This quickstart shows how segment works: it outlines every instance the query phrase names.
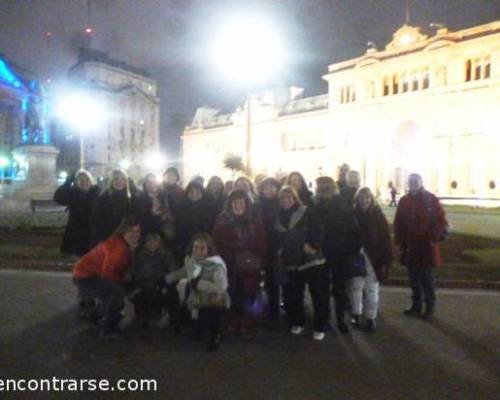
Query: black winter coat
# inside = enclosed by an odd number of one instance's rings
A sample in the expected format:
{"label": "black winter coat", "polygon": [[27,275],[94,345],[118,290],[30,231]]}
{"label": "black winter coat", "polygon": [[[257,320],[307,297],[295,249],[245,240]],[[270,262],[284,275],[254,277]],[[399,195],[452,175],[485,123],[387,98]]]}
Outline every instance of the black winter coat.
{"label": "black winter coat", "polygon": [[354,258],[359,252],[361,248],[361,237],[358,223],[353,210],[340,195],[336,195],[331,199],[317,201],[315,208],[318,215],[320,215],[325,229],[325,240],[323,246],[325,256],[327,260],[327,264],[331,267],[335,276],[343,277],[350,275],[350,271]]}
{"label": "black winter coat", "polygon": [[[273,254],[277,264],[283,264],[286,266],[291,266],[298,267],[311,261],[309,255],[305,253],[304,246],[306,243],[317,250],[317,255],[313,258],[318,259],[323,258],[323,250],[324,230],[320,219],[315,210],[304,206],[295,207],[289,218],[284,217],[287,212],[282,210],[280,213],[273,226],[272,241]],[[289,220],[283,224],[283,219]]]}
{"label": "black winter coat", "polygon": [[91,248],[91,217],[93,205],[98,195],[98,186],[93,186],[89,191],[85,192],[74,185],[74,178],[68,178],[64,184],[57,189],[54,195],[54,201],[66,207],[69,213],[68,220],[61,244],[61,252],[67,254],[82,256],[88,252]]}
{"label": "black winter coat", "polygon": [[111,236],[122,220],[125,216],[134,214],[137,215],[137,197],[133,194],[129,199],[126,190],[120,191],[114,191],[108,189],[98,197],[93,208],[92,217],[92,245],[94,246],[101,241],[106,239]]}
{"label": "black winter coat", "polygon": [[153,200],[145,190],[136,198],[136,213],[140,220],[141,224],[141,238],[144,240],[148,234],[152,233],[160,235],[165,243],[169,242],[175,234],[173,226],[174,224],[171,213],[169,213],[164,217],[153,213]]}
{"label": "black winter coat", "polygon": [[185,255],[190,242],[196,233],[210,232],[215,219],[213,206],[210,200],[205,196],[195,203],[186,197],[178,204],[178,214],[176,220],[176,236],[179,247],[182,253]]}
{"label": "black winter coat", "polygon": [[206,196],[209,201],[211,205],[212,209],[211,214],[212,212],[213,219],[211,222],[211,229],[213,228],[218,217],[222,212],[224,209],[226,198],[223,194],[219,196],[216,198],[212,195],[210,193],[206,192]]}
{"label": "black winter coat", "polygon": [[[280,203],[279,198],[268,199],[263,196],[260,196],[258,204],[258,208],[259,216],[264,226],[268,238],[271,238],[273,234],[273,229],[274,224],[278,217],[280,212]],[[272,249],[270,246],[268,258],[266,262],[271,263],[273,258]]]}
{"label": "black winter coat", "polygon": [[340,195],[343,200],[344,200],[345,204],[351,208],[354,208],[354,198],[356,193],[358,189],[346,186],[344,188],[340,190]]}

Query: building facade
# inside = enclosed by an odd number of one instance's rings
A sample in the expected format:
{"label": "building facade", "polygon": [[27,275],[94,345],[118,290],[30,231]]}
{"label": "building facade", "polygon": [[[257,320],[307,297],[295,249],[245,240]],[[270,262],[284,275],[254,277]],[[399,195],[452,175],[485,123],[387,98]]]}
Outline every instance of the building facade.
{"label": "building facade", "polygon": [[96,176],[105,176],[114,168],[126,166],[131,176],[137,178],[152,168],[148,167],[148,159],[159,152],[159,99],[157,95],[157,84],[146,71],[110,58],[102,52],[87,49],[80,52],[78,63],[69,70],[69,77],[72,82],[88,92],[97,101],[105,107],[105,122],[99,127],[83,134],[83,155],[85,168],[90,170]]}
{"label": "building facade", "polygon": [[338,166],[345,162],[361,172],[364,184],[381,193],[386,193],[389,182],[394,183],[400,192],[404,192],[407,175],[412,172],[421,172],[428,188],[443,197],[500,198],[500,115],[497,111],[500,107],[500,21],[454,32],[442,27],[428,36],[418,27],[404,25],[394,34],[393,39],[384,49],[377,50],[373,44],[361,57],[330,65],[324,78],[328,83],[328,95],[300,99],[294,92],[285,103],[263,96],[250,99],[243,107],[230,114],[223,114],[213,109],[199,109],[182,136],[184,178],[188,179],[195,174],[209,175],[216,174],[229,178],[231,173],[223,168],[223,159],[228,154],[250,155],[253,175],[260,173],[270,175],[298,170],[310,181],[321,175],[336,175]]}

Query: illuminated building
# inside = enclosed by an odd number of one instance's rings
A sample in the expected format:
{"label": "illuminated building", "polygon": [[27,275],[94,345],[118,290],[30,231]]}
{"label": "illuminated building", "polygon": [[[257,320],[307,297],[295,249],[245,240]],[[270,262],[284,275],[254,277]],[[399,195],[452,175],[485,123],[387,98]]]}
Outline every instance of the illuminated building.
{"label": "illuminated building", "polygon": [[93,50],[84,49],[80,51],[78,63],[71,68],[69,74],[70,80],[81,88],[87,90],[93,98],[106,106],[107,122],[100,127],[84,134],[84,166],[97,176],[102,176],[120,165],[120,161],[127,159],[130,163],[129,173],[135,177],[141,176],[146,170],[145,165],[149,155],[159,151],[159,99],[157,95],[157,84],[145,70],[133,67],[123,62],[110,58],[104,53]]}
{"label": "illuminated building", "polygon": [[[252,97],[250,125],[252,137],[250,149],[252,176],[261,173],[270,175],[299,170],[311,181],[320,175],[336,176],[338,166],[345,162],[360,171],[365,185],[382,194],[387,192],[389,182],[393,182],[402,194],[409,172],[421,172],[428,188],[444,197],[500,198],[500,112],[500,21],[454,32],[440,26],[433,34],[424,34],[419,27],[404,25],[394,33],[393,40],[379,51],[372,44],[361,57],[330,65],[324,77],[329,86],[328,94],[302,99],[294,88],[285,103],[272,95]],[[231,173],[223,168],[223,159],[229,154],[246,156],[247,104],[228,115],[211,108],[198,109],[193,121],[185,130],[182,137],[184,180],[199,173],[206,177],[216,173],[229,180]]]}

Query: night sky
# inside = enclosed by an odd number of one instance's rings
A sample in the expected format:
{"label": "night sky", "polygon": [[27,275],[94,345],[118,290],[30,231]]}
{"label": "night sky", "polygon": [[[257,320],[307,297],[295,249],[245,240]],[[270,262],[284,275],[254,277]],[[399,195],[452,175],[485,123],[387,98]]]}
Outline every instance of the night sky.
{"label": "night sky", "polygon": [[[163,146],[171,156],[176,152],[182,122],[192,116],[197,106],[210,105],[230,110],[244,98],[245,92],[259,89],[241,86],[225,81],[217,72],[207,53],[217,27],[232,14],[238,12],[262,15],[271,20],[285,36],[289,62],[280,77],[280,83],[306,87],[306,95],[325,93],[327,89],[321,78],[329,64],[357,56],[365,52],[367,41],[372,41],[381,49],[390,41],[393,33],[405,21],[405,0],[195,0],[89,0],[89,14],[86,0],[0,0],[0,51],[9,59],[29,69],[42,79],[58,80],[64,77],[69,67],[76,62],[77,48],[83,44],[83,33],[87,20],[95,32],[92,39],[92,47],[108,52],[110,56],[147,69],[158,82],[161,101],[161,129]],[[500,19],[500,0],[412,0],[411,5],[411,24],[427,27],[432,22],[445,23],[453,31]],[[53,34],[50,40],[45,37],[49,30]]]}

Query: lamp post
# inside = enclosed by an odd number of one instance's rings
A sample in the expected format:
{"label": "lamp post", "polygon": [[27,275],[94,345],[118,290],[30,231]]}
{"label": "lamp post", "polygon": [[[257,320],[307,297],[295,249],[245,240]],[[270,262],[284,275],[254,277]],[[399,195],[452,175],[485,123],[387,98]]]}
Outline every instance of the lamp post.
{"label": "lamp post", "polygon": [[[273,23],[267,22],[261,17],[240,17],[229,19],[228,23],[220,29],[219,33],[215,37],[212,57],[216,65],[226,79],[231,80],[248,88],[262,83],[281,70],[285,57],[281,36]],[[245,162],[248,175],[252,175],[252,97],[250,94],[247,101],[245,151]]]}

